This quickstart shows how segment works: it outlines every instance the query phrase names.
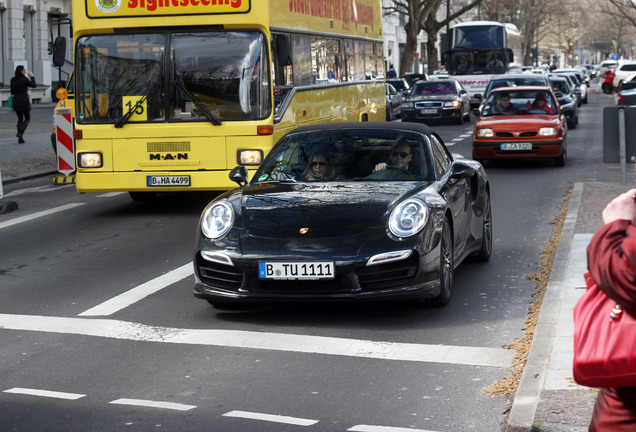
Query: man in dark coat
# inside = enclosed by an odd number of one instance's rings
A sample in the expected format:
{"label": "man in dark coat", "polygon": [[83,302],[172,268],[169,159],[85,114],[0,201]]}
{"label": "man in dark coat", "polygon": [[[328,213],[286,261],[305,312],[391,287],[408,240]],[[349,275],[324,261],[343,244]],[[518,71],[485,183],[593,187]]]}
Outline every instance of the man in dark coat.
{"label": "man in dark coat", "polygon": [[10,81],[11,93],[13,96],[13,108],[18,117],[17,128],[18,143],[24,143],[23,135],[30,122],[30,112],[31,108],[30,97],[28,89],[29,87],[36,88],[36,83],[31,71],[27,72],[23,65],[16,66],[15,75]]}

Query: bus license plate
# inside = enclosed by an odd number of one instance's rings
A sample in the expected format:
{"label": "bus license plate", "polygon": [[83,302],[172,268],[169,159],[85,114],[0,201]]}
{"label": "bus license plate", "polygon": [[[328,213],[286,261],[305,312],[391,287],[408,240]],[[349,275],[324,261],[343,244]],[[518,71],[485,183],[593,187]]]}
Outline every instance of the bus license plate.
{"label": "bus license plate", "polygon": [[335,279],[334,262],[259,262],[259,278],[264,279],[310,280],[331,279]]}
{"label": "bus license plate", "polygon": [[506,151],[506,150],[510,151],[521,150],[532,150],[532,144],[530,143],[503,143],[505,144],[501,144],[501,150]]}
{"label": "bus license plate", "polygon": [[190,176],[170,175],[172,176],[147,176],[147,186],[151,187],[172,186],[190,186]]}

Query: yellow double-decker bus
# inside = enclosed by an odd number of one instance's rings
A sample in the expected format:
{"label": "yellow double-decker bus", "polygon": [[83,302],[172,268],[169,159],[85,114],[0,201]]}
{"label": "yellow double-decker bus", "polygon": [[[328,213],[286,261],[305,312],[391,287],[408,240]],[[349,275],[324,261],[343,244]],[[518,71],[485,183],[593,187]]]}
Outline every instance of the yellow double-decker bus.
{"label": "yellow double-decker bus", "polygon": [[75,119],[76,187],[79,192],[128,191],[135,200],[149,199],[158,191],[225,190],[234,187],[227,174],[235,165],[242,164],[255,169],[280,136],[299,125],[340,121],[385,121],[384,70],[380,0],[81,0],[73,3]]}

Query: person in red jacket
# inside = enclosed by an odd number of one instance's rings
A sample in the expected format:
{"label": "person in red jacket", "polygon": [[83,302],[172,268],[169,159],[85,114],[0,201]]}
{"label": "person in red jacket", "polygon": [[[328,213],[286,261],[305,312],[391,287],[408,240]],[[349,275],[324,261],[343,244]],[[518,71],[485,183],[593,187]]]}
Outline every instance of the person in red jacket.
{"label": "person in red jacket", "polygon": [[[636,189],[632,189],[612,200],[602,212],[604,225],[596,232],[587,248],[588,269],[592,277],[602,291],[613,300],[622,305],[624,312],[636,317]],[[599,392],[594,409],[589,431],[594,432],[610,431],[615,432],[636,432],[636,387],[625,387],[623,388],[603,388]]]}

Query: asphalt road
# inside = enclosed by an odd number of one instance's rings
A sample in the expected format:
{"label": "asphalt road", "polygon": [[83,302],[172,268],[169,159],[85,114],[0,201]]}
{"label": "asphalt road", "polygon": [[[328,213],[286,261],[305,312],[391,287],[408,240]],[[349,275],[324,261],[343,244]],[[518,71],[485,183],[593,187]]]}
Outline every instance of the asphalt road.
{"label": "asphalt road", "polygon": [[[295,305],[227,311],[218,310],[192,296],[192,253],[197,219],[212,194],[161,195],[152,203],[135,203],[125,194],[77,194],[72,185],[52,185],[49,177],[4,186],[5,197],[19,202],[20,210],[0,217],[0,429],[19,431],[205,431],[434,431],[503,431],[509,398],[485,393],[483,389],[509,375],[513,352],[503,347],[520,337],[536,284],[525,277],[539,269],[541,251],[546,247],[568,188],[580,181],[616,181],[620,173],[602,163],[601,109],[613,103],[611,96],[595,93],[581,109],[579,128],[570,131],[567,166],[558,169],[550,162],[498,162],[485,165],[491,181],[494,235],[493,257],[489,263],[465,263],[456,271],[452,304],[439,309],[408,305]],[[433,125],[453,151],[469,156],[473,120],[463,125]]]}

